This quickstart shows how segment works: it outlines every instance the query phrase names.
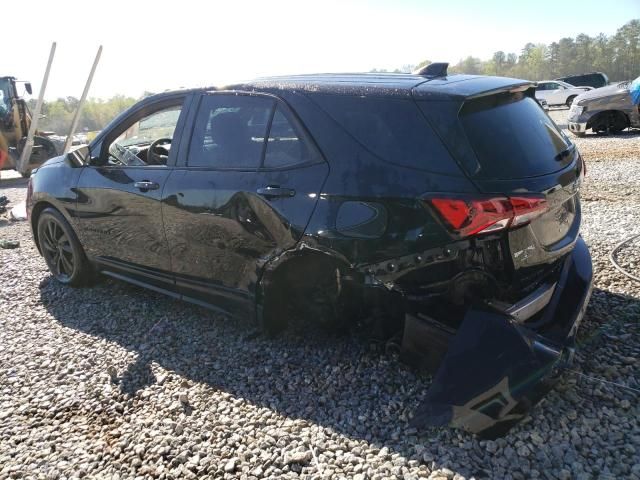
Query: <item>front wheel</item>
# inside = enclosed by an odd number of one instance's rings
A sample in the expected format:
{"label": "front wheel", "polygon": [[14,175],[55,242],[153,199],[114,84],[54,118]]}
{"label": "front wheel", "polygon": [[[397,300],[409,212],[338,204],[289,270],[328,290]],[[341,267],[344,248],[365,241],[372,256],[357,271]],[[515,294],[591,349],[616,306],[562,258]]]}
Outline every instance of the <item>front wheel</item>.
{"label": "front wheel", "polygon": [[47,208],[40,214],[37,225],[38,241],[42,255],[52,275],[61,283],[75,287],[85,285],[90,281],[93,272],[82,247],[73,230],[61,213],[52,208]]}
{"label": "front wheel", "polygon": [[607,112],[603,112],[599,114],[591,121],[593,133],[606,133],[604,134],[612,133],[616,134],[621,132],[625,129],[629,127],[629,121],[626,115],[619,111],[611,111]]}

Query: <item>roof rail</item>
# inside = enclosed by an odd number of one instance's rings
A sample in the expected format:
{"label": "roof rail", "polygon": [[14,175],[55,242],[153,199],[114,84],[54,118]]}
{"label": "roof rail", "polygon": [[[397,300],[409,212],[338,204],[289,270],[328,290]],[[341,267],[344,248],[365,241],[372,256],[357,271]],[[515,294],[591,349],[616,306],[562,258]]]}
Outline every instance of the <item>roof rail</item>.
{"label": "roof rail", "polygon": [[413,72],[414,74],[419,75],[433,77],[447,76],[447,70],[450,63],[444,62],[435,62],[437,63],[432,63]]}

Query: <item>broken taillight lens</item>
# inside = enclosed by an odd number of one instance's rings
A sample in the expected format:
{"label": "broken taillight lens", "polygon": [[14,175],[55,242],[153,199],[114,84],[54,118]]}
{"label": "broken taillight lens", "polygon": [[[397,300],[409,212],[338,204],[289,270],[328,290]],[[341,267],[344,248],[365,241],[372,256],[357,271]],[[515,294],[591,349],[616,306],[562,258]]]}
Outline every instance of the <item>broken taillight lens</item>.
{"label": "broken taillight lens", "polygon": [[427,200],[433,207],[445,222],[449,228],[462,237],[493,232],[513,227],[518,227],[526,224],[546,211],[548,207],[545,198],[541,196],[520,196],[516,197],[498,197],[483,199],[444,198],[432,198]]}

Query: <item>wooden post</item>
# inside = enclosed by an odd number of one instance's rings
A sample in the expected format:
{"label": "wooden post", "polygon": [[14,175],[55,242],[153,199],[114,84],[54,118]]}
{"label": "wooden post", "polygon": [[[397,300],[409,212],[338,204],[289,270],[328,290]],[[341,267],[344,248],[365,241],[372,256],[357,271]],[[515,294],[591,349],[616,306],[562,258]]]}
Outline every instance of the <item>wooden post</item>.
{"label": "wooden post", "polygon": [[100,46],[97,53],[88,78],[83,92],[77,108],[73,118],[72,124],[69,133],[65,142],[64,147],[63,154],[67,153],[72,144],[74,134],[78,123],[82,108],[86,100],[87,95],[96,69],[101,56],[103,46]]}
{"label": "wooden post", "polygon": [[17,169],[20,173],[25,173],[28,169],[28,163],[33,147],[33,139],[36,133],[43,101],[44,95],[48,81],[49,75],[56,49],[56,42],[53,42],[50,51],[48,62],[45,71],[38,98],[31,122],[25,145],[21,153],[18,164]]}

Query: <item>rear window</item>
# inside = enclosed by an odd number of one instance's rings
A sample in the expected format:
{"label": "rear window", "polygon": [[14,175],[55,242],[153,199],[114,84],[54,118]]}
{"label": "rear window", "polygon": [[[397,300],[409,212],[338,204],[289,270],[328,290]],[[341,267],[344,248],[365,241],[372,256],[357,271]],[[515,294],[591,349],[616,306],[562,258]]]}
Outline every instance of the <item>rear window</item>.
{"label": "rear window", "polygon": [[383,161],[406,167],[453,175],[459,173],[457,166],[442,143],[428,123],[413,100],[396,98],[316,94],[312,97],[314,101],[345,129],[360,145]]}
{"label": "rear window", "polygon": [[565,157],[560,162],[557,155],[566,150],[571,144],[533,98],[519,94],[502,94],[485,97],[467,102],[461,111],[460,118],[469,141],[476,154],[481,167],[476,177],[491,179],[509,179],[536,176],[552,173],[559,170],[573,159]]}

